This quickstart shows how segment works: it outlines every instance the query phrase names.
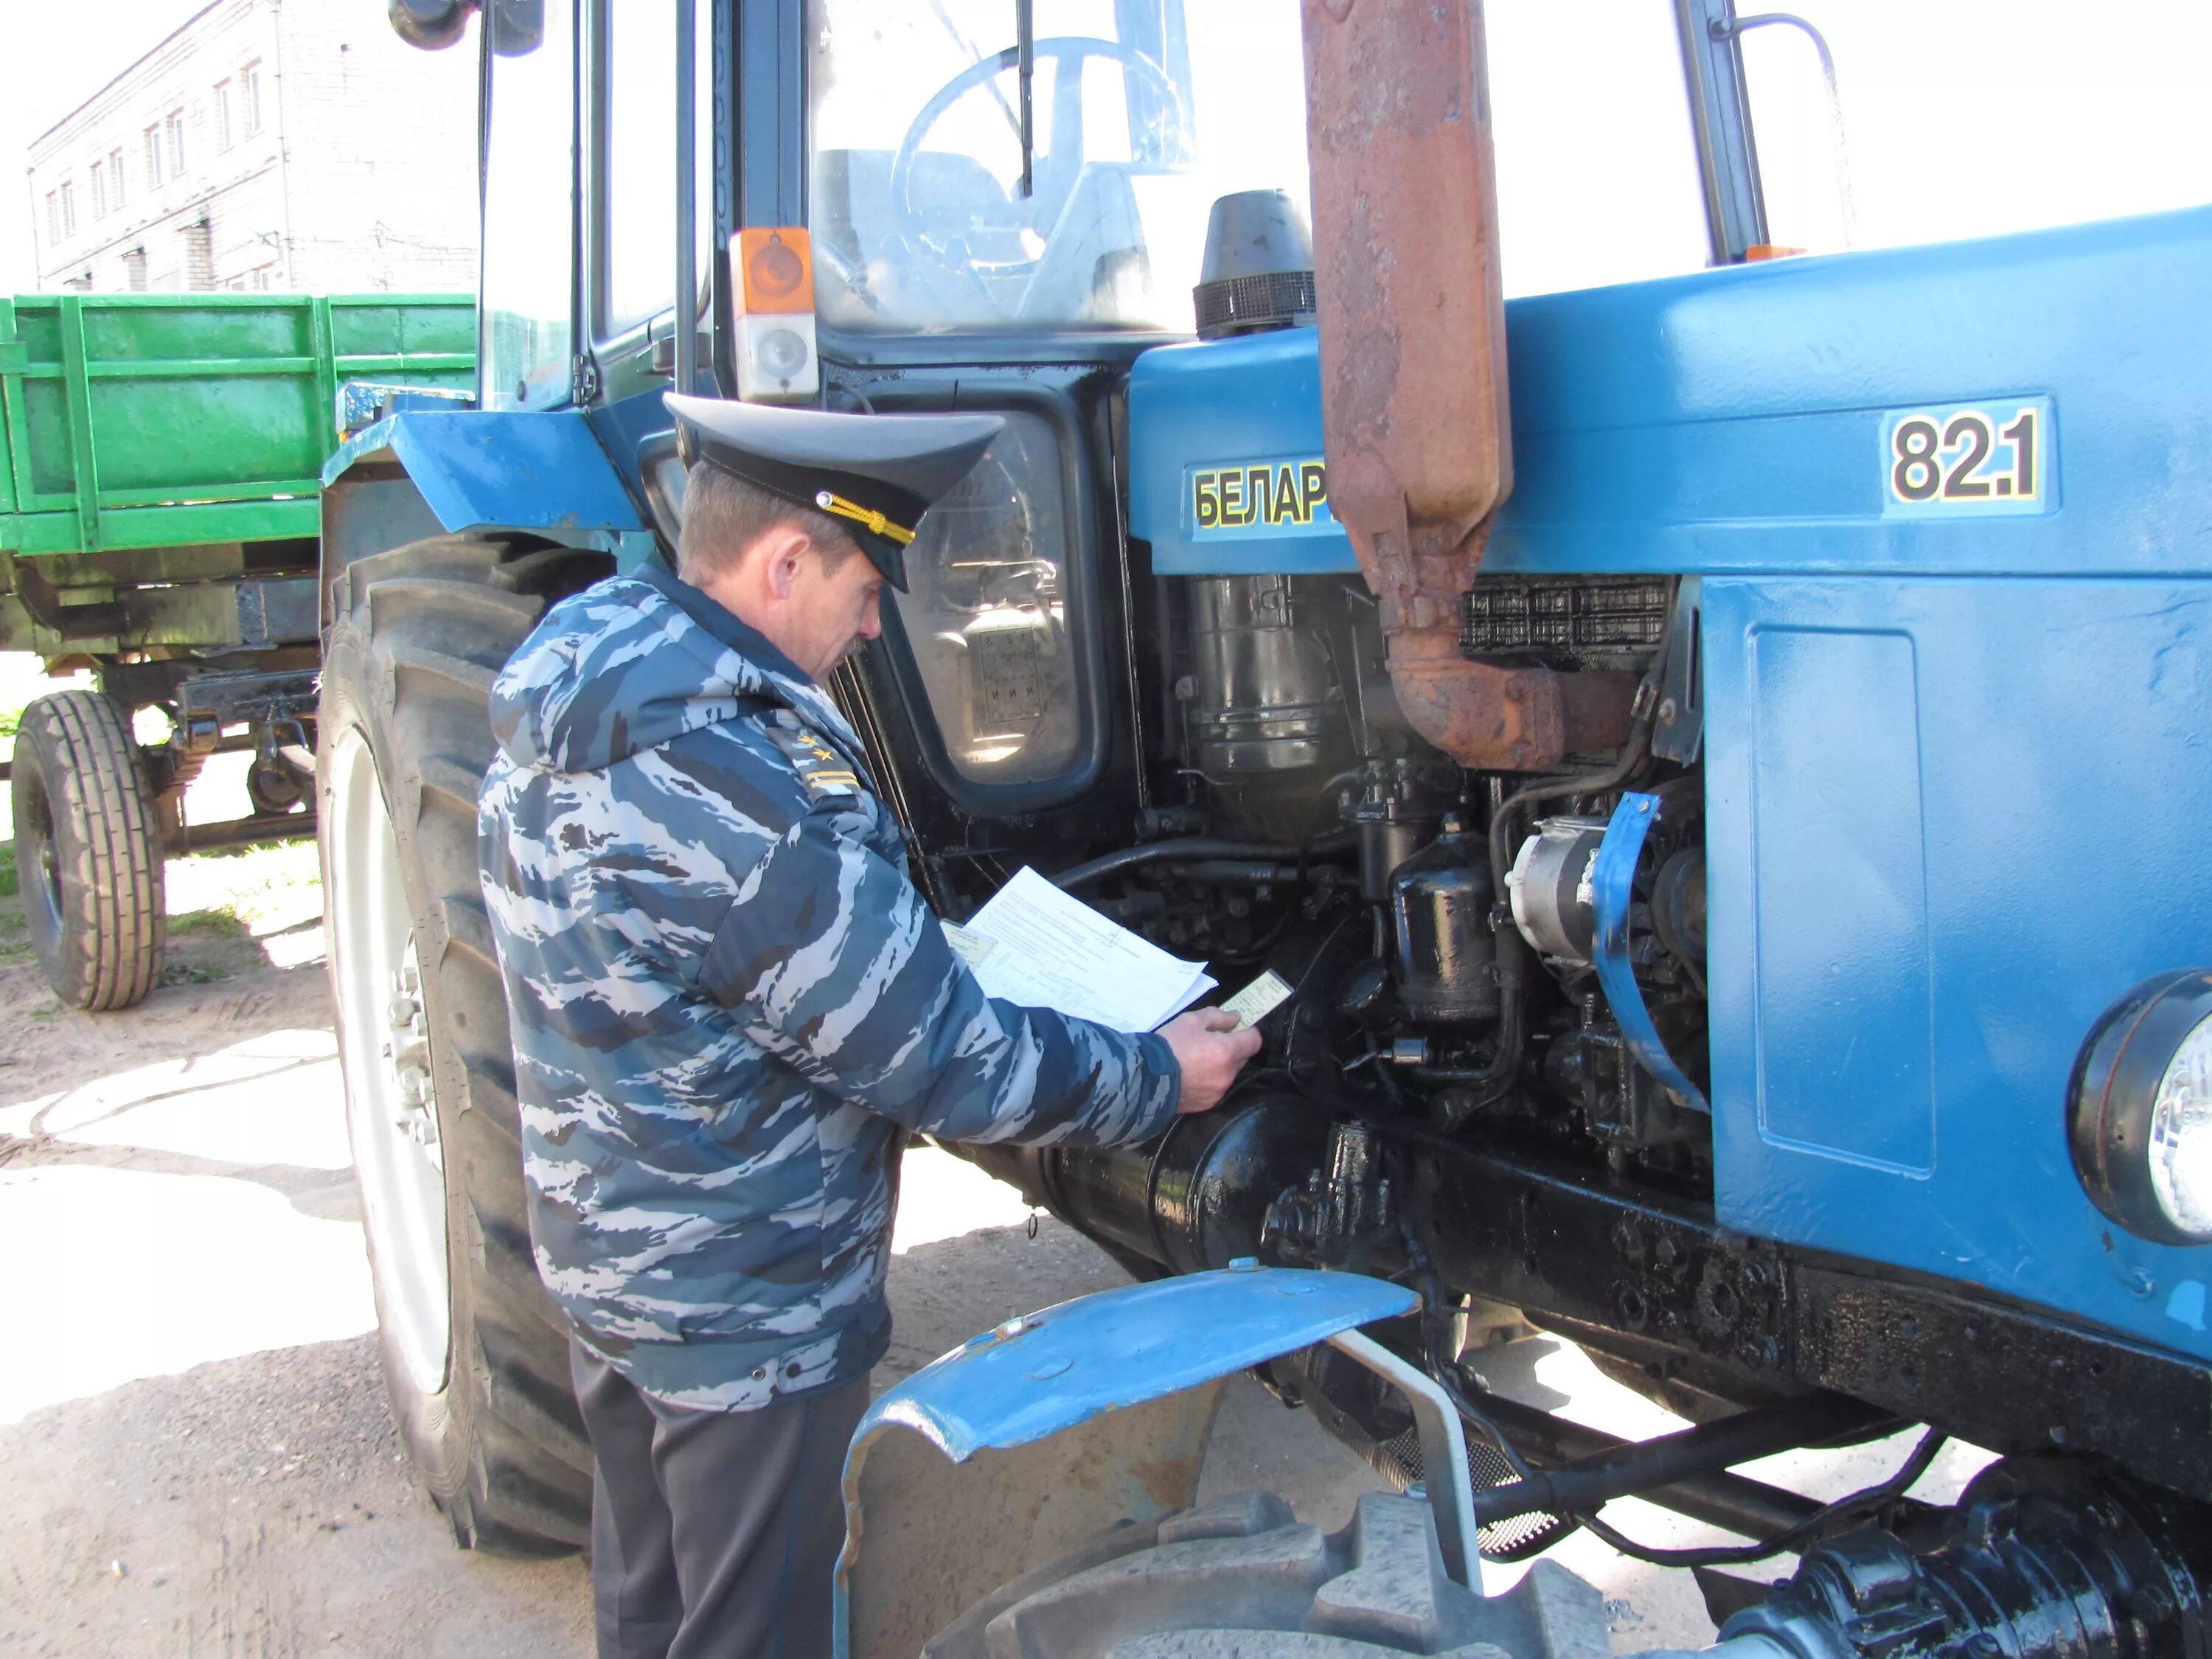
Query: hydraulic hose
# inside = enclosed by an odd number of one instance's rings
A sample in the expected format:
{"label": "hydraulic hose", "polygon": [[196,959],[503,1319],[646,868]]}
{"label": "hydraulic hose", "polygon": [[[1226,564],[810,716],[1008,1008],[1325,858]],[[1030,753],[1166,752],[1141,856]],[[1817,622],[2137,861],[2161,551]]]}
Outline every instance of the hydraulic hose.
{"label": "hydraulic hose", "polygon": [[1182,837],[1126,848],[1079,864],[1052,877],[1053,884],[1068,891],[1108,877],[1163,861],[1187,862],[1208,860],[1261,860],[1296,864],[1304,856],[1328,855],[1351,849],[1356,838],[1348,833],[1315,839],[1307,848],[1279,843],[1200,837]]}
{"label": "hydraulic hose", "polygon": [[1474,1096],[1454,1121],[1499,1099],[1518,1078],[1525,1047],[1526,1024],[1523,991],[1528,949],[1509,917],[1495,929],[1497,972],[1500,993],[1500,1012],[1496,1048],[1491,1060],[1480,1069],[1422,1066],[1415,1067],[1412,1075],[1419,1082],[1468,1087]]}

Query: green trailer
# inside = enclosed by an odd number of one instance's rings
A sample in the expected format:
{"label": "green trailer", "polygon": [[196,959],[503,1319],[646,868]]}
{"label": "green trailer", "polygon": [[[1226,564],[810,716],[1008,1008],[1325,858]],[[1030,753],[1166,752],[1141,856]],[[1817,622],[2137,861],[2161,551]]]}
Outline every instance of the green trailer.
{"label": "green trailer", "polygon": [[[33,652],[55,672],[89,668],[98,687],[43,696],[24,712],[9,772],[27,915],[46,975],[67,1002],[93,1010],[128,1006],[158,982],[163,940],[163,860],[198,848],[313,833],[313,727],[321,605],[317,580],[321,465],[340,441],[341,393],[356,424],[415,397],[467,398],[475,383],[475,311],[472,295],[73,295],[0,298],[0,649]],[[251,748],[250,816],[225,824],[186,826],[184,791],[212,753]],[[167,716],[165,740],[140,742],[135,716],[150,708]]]}

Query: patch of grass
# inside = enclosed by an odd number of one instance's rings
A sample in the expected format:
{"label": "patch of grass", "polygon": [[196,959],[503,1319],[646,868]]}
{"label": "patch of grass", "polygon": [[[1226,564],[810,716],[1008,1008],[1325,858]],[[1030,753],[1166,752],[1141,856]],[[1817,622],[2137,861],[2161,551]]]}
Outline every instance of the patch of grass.
{"label": "patch of grass", "polygon": [[167,872],[171,934],[200,932],[212,934],[240,932],[258,935],[311,920],[320,908],[319,870],[315,842],[309,841],[211,851],[170,861]]}
{"label": "patch of grass", "polygon": [[22,707],[0,708],[0,737],[12,740],[18,733],[21,717],[24,711]]}
{"label": "patch of grass", "polygon": [[0,843],[0,897],[17,896],[19,890],[14,842],[10,841]]}
{"label": "patch of grass", "polygon": [[217,982],[231,976],[227,971],[204,963],[172,962],[164,966],[160,982],[165,987]]}
{"label": "patch of grass", "polygon": [[246,925],[233,908],[223,907],[169,915],[167,930],[171,939],[198,934],[232,937],[244,934]]}
{"label": "patch of grass", "polygon": [[35,951],[30,938],[27,920],[19,900],[0,899],[0,966],[8,966],[35,959]]}

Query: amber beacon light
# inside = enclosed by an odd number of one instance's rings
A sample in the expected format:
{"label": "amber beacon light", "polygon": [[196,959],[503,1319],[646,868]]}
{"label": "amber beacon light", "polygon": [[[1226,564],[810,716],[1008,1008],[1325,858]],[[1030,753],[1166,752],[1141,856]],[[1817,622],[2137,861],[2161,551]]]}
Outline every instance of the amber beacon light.
{"label": "amber beacon light", "polygon": [[735,364],[739,398],[748,401],[777,402],[815,398],[820,386],[810,236],[806,229],[793,227],[741,228],[731,240],[731,262],[735,281]]}

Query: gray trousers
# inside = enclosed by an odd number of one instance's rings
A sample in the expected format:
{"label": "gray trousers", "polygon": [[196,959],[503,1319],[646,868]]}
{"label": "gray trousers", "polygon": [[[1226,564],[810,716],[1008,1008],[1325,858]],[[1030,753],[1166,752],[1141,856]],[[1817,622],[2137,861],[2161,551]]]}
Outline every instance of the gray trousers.
{"label": "gray trousers", "polygon": [[592,1523],[592,1571],[599,1659],[828,1659],[834,1565],[842,1541],[842,1467],[848,1441],[871,1397],[866,1378],[757,1410],[729,1413],[687,1410],[652,1400],[572,1338],[571,1371],[596,1463]]}

